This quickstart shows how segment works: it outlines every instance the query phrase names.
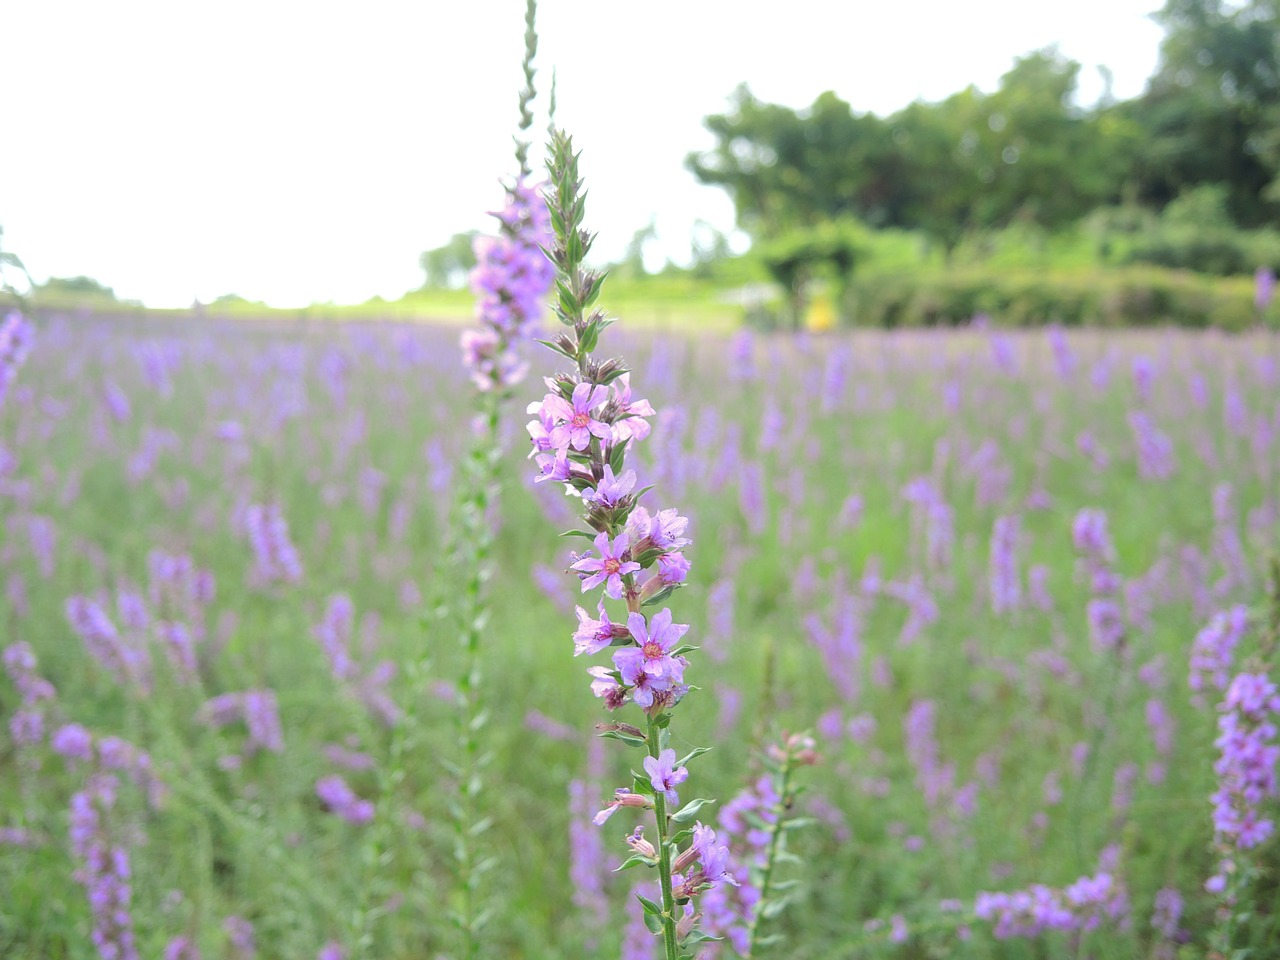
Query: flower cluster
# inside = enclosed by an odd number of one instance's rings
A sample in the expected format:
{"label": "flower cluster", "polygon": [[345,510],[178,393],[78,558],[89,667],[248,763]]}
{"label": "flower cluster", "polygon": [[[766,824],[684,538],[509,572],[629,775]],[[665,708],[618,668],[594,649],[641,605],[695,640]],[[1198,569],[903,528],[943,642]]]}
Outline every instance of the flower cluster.
{"label": "flower cluster", "polygon": [[515,355],[514,345],[529,336],[543,309],[543,302],[554,277],[554,269],[541,251],[550,239],[548,213],[537,187],[522,174],[508,189],[506,207],[493,214],[501,224],[498,236],[477,238],[474,249],[477,263],[470,276],[471,287],[477,298],[477,314],[481,327],[465,331],[460,339],[465,363],[477,388],[484,392],[504,390],[522,381],[529,366]]}
{"label": "flower cluster", "polygon": [[401,718],[401,711],[390,694],[389,687],[397,672],[395,661],[384,659],[371,664],[366,663],[373,644],[370,615],[366,615],[362,623],[362,647],[365,657],[355,648],[355,606],[346,594],[336,594],[331,597],[322,620],[313,626],[313,634],[319,643],[328,661],[333,678],[387,727],[393,727]]}
{"label": "flower cluster", "polygon": [[1093,596],[1086,608],[1089,629],[1094,649],[1101,651],[1119,650],[1125,645],[1127,632],[1124,611],[1119,601],[1125,582],[1114,570],[1115,552],[1108,529],[1106,512],[1096,508],[1084,508],[1074,518],[1072,534],[1075,547],[1081,556]]}
{"label": "flower cluster", "polygon": [[994,936],[998,939],[1035,937],[1050,931],[1086,932],[1096,929],[1105,921],[1119,924],[1126,920],[1129,912],[1128,895],[1123,885],[1108,872],[1100,872],[1091,877],[1083,877],[1064,889],[1056,889],[1036,883],[1026,890],[1012,893],[979,893],[975,900],[974,913],[979,919],[994,923]]}
{"label": "flower cluster", "polygon": [[[239,692],[231,692],[218,695],[205,702],[198,713],[198,721],[212,728],[220,729],[242,720],[249,733],[242,752],[248,757],[261,750],[283,753],[284,745],[276,695],[271,689],[256,689]],[[223,763],[227,766],[228,762],[224,757]]]}
{"label": "flower cluster", "polygon": [[125,628],[123,633],[98,602],[88,597],[74,596],[67,600],[65,608],[67,619],[91,656],[109,672],[117,682],[147,692],[151,688],[152,666],[144,632],[147,624],[146,610],[136,595],[123,591],[117,595],[117,610]]}
{"label": "flower cluster", "polygon": [[351,824],[360,825],[369,823],[374,818],[374,807],[371,801],[359,798],[341,775],[333,774],[321,778],[316,782],[315,789],[316,794],[329,812]]}
{"label": "flower cluster", "polygon": [[1257,846],[1270,836],[1274,828],[1272,821],[1260,816],[1259,808],[1264,800],[1277,795],[1276,765],[1280,757],[1280,747],[1274,743],[1277,731],[1275,719],[1280,713],[1280,693],[1264,674],[1240,673],[1232,681],[1227,691],[1218,725],[1220,734],[1215,743],[1222,754],[1214,767],[1220,785],[1213,795],[1215,839],[1221,848],[1248,849]]}
{"label": "flower cluster", "polygon": [[276,582],[296,583],[302,576],[302,567],[298,553],[290,538],[287,524],[278,503],[250,505],[245,514],[245,528],[255,555],[254,581],[262,586]]}
{"label": "flower cluster", "polygon": [[113,839],[109,827],[111,812],[116,804],[119,782],[113,775],[95,774],[89,778],[85,788],[71,798],[70,831],[72,851],[78,863],[75,878],[85,889],[93,915],[92,939],[100,955],[118,960],[137,960],[138,955],[130,910],[132,895],[130,862],[127,848]]}
{"label": "flower cluster", "polygon": [[29,353],[32,340],[32,326],[23,314],[17,311],[9,311],[0,322],[0,404],[2,404],[19,368],[23,365]]}
{"label": "flower cluster", "polygon": [[628,612],[625,622],[613,622],[601,598],[597,619],[578,606],[579,627],[574,634],[575,656],[614,647],[613,668],[592,667],[592,690],[612,711],[630,701],[653,713],[678,703],[688,689],[683,677],[687,662],[680,642],[689,625],[675,623],[668,607],[646,619],[640,608],[658,603],[685,582],[691,565],[682,549],[691,542],[685,535],[689,521],[672,508],[652,514],[638,503],[636,472],[622,467],[627,450],[650,433],[645,418],[656,413],[647,400],[633,399],[621,361],[608,361],[609,373],[617,374],[609,385],[599,385],[564,375],[546,380],[553,392],[528,408],[537,418],[528,427],[540,473],[536,479],[562,482],[568,494],[581,497],[585,508],[584,520],[595,530],[594,549],[576,557],[570,568],[579,576],[583,593],[602,587],[605,597],[626,602]]}
{"label": "flower cluster", "polygon": [[1016,515],[999,516],[995,521],[990,543],[990,565],[989,584],[991,608],[994,613],[999,614],[1015,610],[1021,605],[1021,587],[1017,561],[1017,548],[1022,518]]}
{"label": "flower cluster", "polygon": [[1234,653],[1248,626],[1248,609],[1243,605],[1236,605],[1229,609],[1215,614],[1210,621],[1196,636],[1190,657],[1189,686],[1197,697],[1203,692],[1207,683],[1219,690],[1225,690],[1230,679],[1230,670]]}
{"label": "flower cluster", "polygon": [[56,691],[52,684],[37,673],[37,660],[33,649],[25,642],[17,642],[5,648],[0,658],[19,695],[21,706],[12,713],[9,722],[9,730],[16,746],[33,746],[43,741],[45,726],[45,716],[48,703],[56,697]]}

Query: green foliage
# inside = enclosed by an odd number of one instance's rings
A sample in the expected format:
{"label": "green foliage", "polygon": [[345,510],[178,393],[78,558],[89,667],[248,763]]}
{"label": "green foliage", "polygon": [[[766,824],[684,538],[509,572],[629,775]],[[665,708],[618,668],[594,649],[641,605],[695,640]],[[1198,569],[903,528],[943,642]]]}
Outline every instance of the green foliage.
{"label": "green foliage", "polygon": [[849,290],[846,312],[860,326],[901,327],[952,326],[965,323],[978,314],[987,314],[998,324],[1009,326],[1038,326],[1048,324],[1113,328],[1167,325],[1194,328],[1245,329],[1256,323],[1252,280],[1218,280],[1154,268],[1133,268],[1074,272],[1010,271],[977,267],[932,274],[894,274],[873,276],[855,282]]}
{"label": "green foliage", "polygon": [[98,299],[117,302],[117,298],[113,289],[87,276],[78,276],[70,278],[62,278],[52,277],[38,287],[38,292],[46,296],[76,299]]}
{"label": "green foliage", "polygon": [[774,235],[786,229],[853,215],[875,225],[896,222],[892,201],[893,171],[896,155],[887,127],[872,114],[858,115],[833,92],[822,93],[808,110],[801,112],[757,100],[744,83],[733,93],[729,113],[707,117],[704,123],[719,141],[711,152],[690,155],[685,163],[701,182],[725,187],[734,201],[741,226],[756,235]]}
{"label": "green foliage", "polygon": [[804,112],[758,101],[744,85],[734,93],[729,113],[707,117],[706,125],[719,141],[713,150],[688,157],[687,164],[701,182],[722,186],[733,196],[741,226],[759,237],[771,237],[790,228],[853,216],[873,226],[921,229],[951,251],[966,232],[1025,221],[1051,229],[1070,223],[1098,204],[1117,197],[1120,182],[1139,137],[1133,122],[1102,110],[1084,115],[1070,104],[1080,66],[1047,49],[1019,59],[990,96],[970,87],[937,104],[915,103],[886,119],[856,113],[833,93],[824,93]]}
{"label": "green foliage", "polygon": [[[1228,191],[1222,184],[1205,184],[1187,190],[1168,205],[1156,220],[1146,222],[1140,230],[1132,233],[1121,262],[1143,263],[1222,276],[1251,274],[1260,267],[1280,268],[1280,234],[1272,230],[1243,231],[1234,226],[1228,208]],[[1107,250],[1111,248],[1110,240],[1103,240]]]}
{"label": "green foliage", "polygon": [[473,245],[479,234],[478,229],[455,234],[443,246],[426,251],[420,255],[419,262],[425,276],[424,287],[454,289],[465,286],[467,274],[477,263]]}
{"label": "green foliage", "polygon": [[1054,232],[1077,222],[1097,207],[1140,204],[1154,210],[1175,204],[1174,217],[1207,208],[1220,227],[1274,225],[1280,217],[1280,5],[1273,0],[1252,0],[1234,8],[1219,0],[1169,0],[1156,17],[1167,31],[1158,72],[1141,98],[1116,104],[1108,96],[1088,110],[1073,103],[1080,65],[1047,48],[1018,59],[991,94],[969,87],[937,103],[916,102],[884,119],[855,111],[831,91],[822,94],[803,111],[758,100],[744,84],[733,93],[727,111],[704,120],[717,143],[710,151],[690,154],[685,163],[701,182],[725,188],[734,201],[740,226],[760,240],[797,228],[852,216],[876,228],[894,227],[922,231],[949,256],[968,236],[1021,223]]}
{"label": "green foliage", "polygon": [[1275,195],[1280,168],[1280,20],[1280,6],[1272,0],[1250,0],[1236,7],[1219,0],[1168,0],[1155,17],[1168,32],[1161,49],[1161,64],[1144,97],[1125,105],[1123,112],[1142,128],[1145,145],[1137,175],[1143,198],[1158,205],[1169,201],[1191,185],[1222,183],[1233,219],[1248,228],[1274,222],[1280,217],[1280,196]]}
{"label": "green foliage", "polygon": [[840,291],[845,291],[857,265],[866,255],[870,247],[869,232],[854,220],[847,218],[837,221],[825,221],[814,226],[790,230],[764,243],[759,253],[760,259],[770,274],[786,293],[790,303],[793,325],[799,326],[810,283],[816,277],[824,277],[835,282]]}

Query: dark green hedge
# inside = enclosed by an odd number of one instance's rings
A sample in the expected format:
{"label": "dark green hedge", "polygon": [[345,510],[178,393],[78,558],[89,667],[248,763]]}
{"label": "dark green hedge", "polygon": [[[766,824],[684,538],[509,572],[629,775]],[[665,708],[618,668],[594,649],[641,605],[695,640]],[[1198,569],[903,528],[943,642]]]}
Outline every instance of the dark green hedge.
{"label": "dark green hedge", "polygon": [[[872,275],[853,280],[842,310],[845,320],[859,326],[904,327],[960,325],[978,314],[988,314],[996,324],[1008,326],[1036,326],[1057,323],[1067,326],[1126,327],[1170,325],[1194,328],[1215,327],[1227,330],[1244,330],[1257,322],[1252,278],[1218,278],[1178,271],[1133,267],[1074,273],[1018,272],[971,269],[935,274]],[[1274,304],[1268,319],[1274,325],[1276,320]]]}
{"label": "dark green hedge", "polygon": [[1163,227],[1137,238],[1124,259],[1130,263],[1146,263],[1169,268],[1186,270],[1223,276],[1253,274],[1259,267],[1280,268],[1280,235],[1273,231],[1243,231],[1221,228],[1199,228],[1187,226],[1175,228]]}

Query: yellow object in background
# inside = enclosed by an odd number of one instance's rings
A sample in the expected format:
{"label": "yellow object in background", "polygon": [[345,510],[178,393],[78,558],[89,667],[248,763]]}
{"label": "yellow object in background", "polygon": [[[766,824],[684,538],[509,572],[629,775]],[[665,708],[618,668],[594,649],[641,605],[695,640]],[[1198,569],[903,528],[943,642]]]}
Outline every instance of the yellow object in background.
{"label": "yellow object in background", "polygon": [[825,332],[834,329],[836,324],[836,314],[830,294],[823,292],[815,295],[808,306],[805,317],[805,324],[808,330],[815,332]]}

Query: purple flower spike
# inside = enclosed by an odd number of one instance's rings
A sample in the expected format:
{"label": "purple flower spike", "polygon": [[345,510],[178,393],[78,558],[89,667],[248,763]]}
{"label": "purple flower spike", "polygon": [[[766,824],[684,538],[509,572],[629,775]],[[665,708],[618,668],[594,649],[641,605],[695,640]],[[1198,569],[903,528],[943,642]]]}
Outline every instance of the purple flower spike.
{"label": "purple flower spike", "polygon": [[669,748],[660,752],[658,758],[646,757],[644,761],[645,771],[649,774],[651,784],[656,792],[664,795],[668,803],[674,806],[680,802],[675,787],[687,779],[688,771],[683,767],[676,767],[676,758],[674,749]]}
{"label": "purple flower spike", "polygon": [[611,545],[607,533],[601,532],[595,539],[596,548],[601,554],[600,558],[584,557],[571,565],[571,569],[587,574],[582,580],[582,591],[585,592],[605,583],[605,594],[614,599],[621,599],[623,590],[622,577],[640,570],[639,563],[623,559],[630,545],[629,540],[625,533],[619,535]]}

